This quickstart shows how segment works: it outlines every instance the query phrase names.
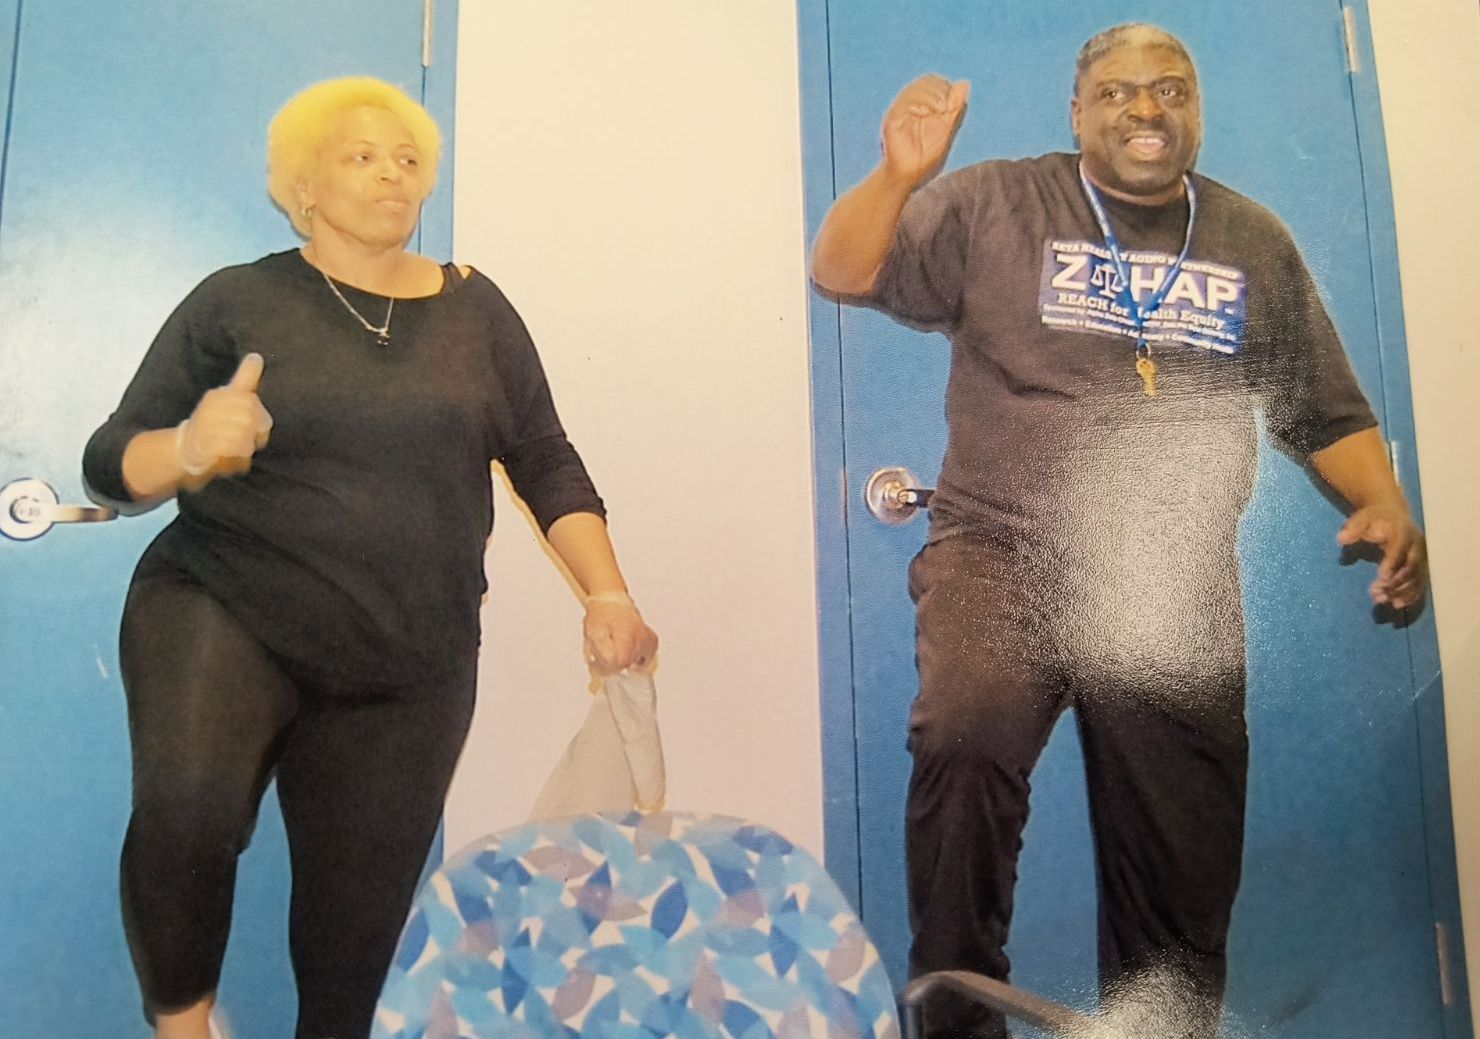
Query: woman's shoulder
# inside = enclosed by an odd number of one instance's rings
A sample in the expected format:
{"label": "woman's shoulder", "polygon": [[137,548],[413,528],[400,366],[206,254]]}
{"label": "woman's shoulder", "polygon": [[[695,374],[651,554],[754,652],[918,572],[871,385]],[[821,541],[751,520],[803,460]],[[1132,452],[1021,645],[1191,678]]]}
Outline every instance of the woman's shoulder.
{"label": "woman's shoulder", "polygon": [[515,313],[513,305],[507,296],[496,282],[476,265],[456,261],[452,261],[446,266],[456,271],[460,279],[460,288],[470,299],[497,312]]}
{"label": "woman's shoulder", "polygon": [[526,323],[514,304],[494,280],[475,265],[456,262],[447,264],[462,277],[457,295],[465,304],[459,308],[463,320],[472,322],[495,348],[497,354],[505,358],[522,358],[527,362],[537,354]]}
{"label": "woman's shoulder", "polygon": [[464,284],[479,287],[481,291],[486,291],[490,288],[498,292],[497,286],[481,269],[474,265],[456,260],[448,262],[445,266],[456,271]]}
{"label": "woman's shoulder", "polygon": [[200,283],[200,288],[223,293],[246,291],[303,277],[305,270],[312,270],[296,248],[266,255],[255,260],[226,266],[218,269],[206,276]]}
{"label": "woman's shoulder", "polygon": [[291,262],[294,251],[268,255],[253,261],[221,267],[202,277],[185,296],[178,308],[188,313],[208,312],[260,297],[277,295],[285,280],[293,277]]}

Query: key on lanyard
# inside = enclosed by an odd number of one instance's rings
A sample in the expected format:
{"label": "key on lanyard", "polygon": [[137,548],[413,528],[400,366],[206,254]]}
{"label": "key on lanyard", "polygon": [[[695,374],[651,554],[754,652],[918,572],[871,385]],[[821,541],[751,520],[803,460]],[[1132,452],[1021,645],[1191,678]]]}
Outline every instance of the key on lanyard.
{"label": "key on lanyard", "polygon": [[1129,271],[1097,191],[1088,178],[1081,163],[1079,170],[1080,179],[1115,266],[1125,303],[1131,314],[1137,334],[1135,369],[1142,381],[1145,396],[1155,396],[1157,367],[1151,356],[1149,345],[1145,337],[1145,325],[1150,316],[1161,306],[1178,276],[1190,250],[1196,213],[1196,193],[1190,177],[1184,173],[1183,181],[1189,204],[1189,213],[1184,241],[1180,254],[1144,307],[1136,300],[1132,290]]}

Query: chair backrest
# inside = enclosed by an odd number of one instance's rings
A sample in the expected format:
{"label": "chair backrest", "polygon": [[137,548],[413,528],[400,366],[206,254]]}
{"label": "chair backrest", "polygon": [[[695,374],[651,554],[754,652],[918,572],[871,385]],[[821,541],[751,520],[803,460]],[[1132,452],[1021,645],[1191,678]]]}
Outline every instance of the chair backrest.
{"label": "chair backrest", "polygon": [[479,840],[447,861],[425,885],[415,902],[377,1010],[372,1039],[662,1039],[896,1039],[899,1033],[892,990],[877,952],[846,900],[815,859],[770,829],[734,818],[673,813],[631,814],[620,817],[587,816],[528,824]]}

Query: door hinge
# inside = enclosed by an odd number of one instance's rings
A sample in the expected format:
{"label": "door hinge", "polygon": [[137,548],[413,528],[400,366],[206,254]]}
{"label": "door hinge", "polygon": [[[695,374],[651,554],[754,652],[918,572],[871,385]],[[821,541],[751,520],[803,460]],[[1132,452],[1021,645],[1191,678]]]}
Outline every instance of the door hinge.
{"label": "door hinge", "polygon": [[1360,53],[1358,43],[1356,16],[1354,8],[1344,5],[1342,10],[1347,68],[1348,74],[1358,74],[1361,70]]}
{"label": "door hinge", "polygon": [[1447,1008],[1452,1006],[1454,997],[1451,959],[1447,937],[1447,930],[1443,922],[1435,921],[1435,929],[1441,1000],[1443,1006]]}
{"label": "door hinge", "polygon": [[1388,452],[1393,475],[1395,483],[1401,488],[1402,482],[1400,463],[1399,444],[1395,439],[1388,441]]}
{"label": "door hinge", "polygon": [[423,68],[430,68],[432,64],[434,25],[434,6],[435,0],[423,0],[422,43],[422,54],[421,63]]}

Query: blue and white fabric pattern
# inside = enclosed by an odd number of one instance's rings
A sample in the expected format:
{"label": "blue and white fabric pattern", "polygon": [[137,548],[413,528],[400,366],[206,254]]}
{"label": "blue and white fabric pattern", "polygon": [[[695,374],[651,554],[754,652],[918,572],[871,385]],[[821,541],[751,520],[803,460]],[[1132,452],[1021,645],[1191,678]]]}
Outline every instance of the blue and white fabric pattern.
{"label": "blue and white fabric pattern", "polygon": [[371,1039],[898,1039],[893,992],[876,950],[836,885],[811,855],[767,828],[729,817],[637,812],[618,817],[589,816],[532,823],[480,840],[450,859],[426,884],[414,905],[379,1004]]}

